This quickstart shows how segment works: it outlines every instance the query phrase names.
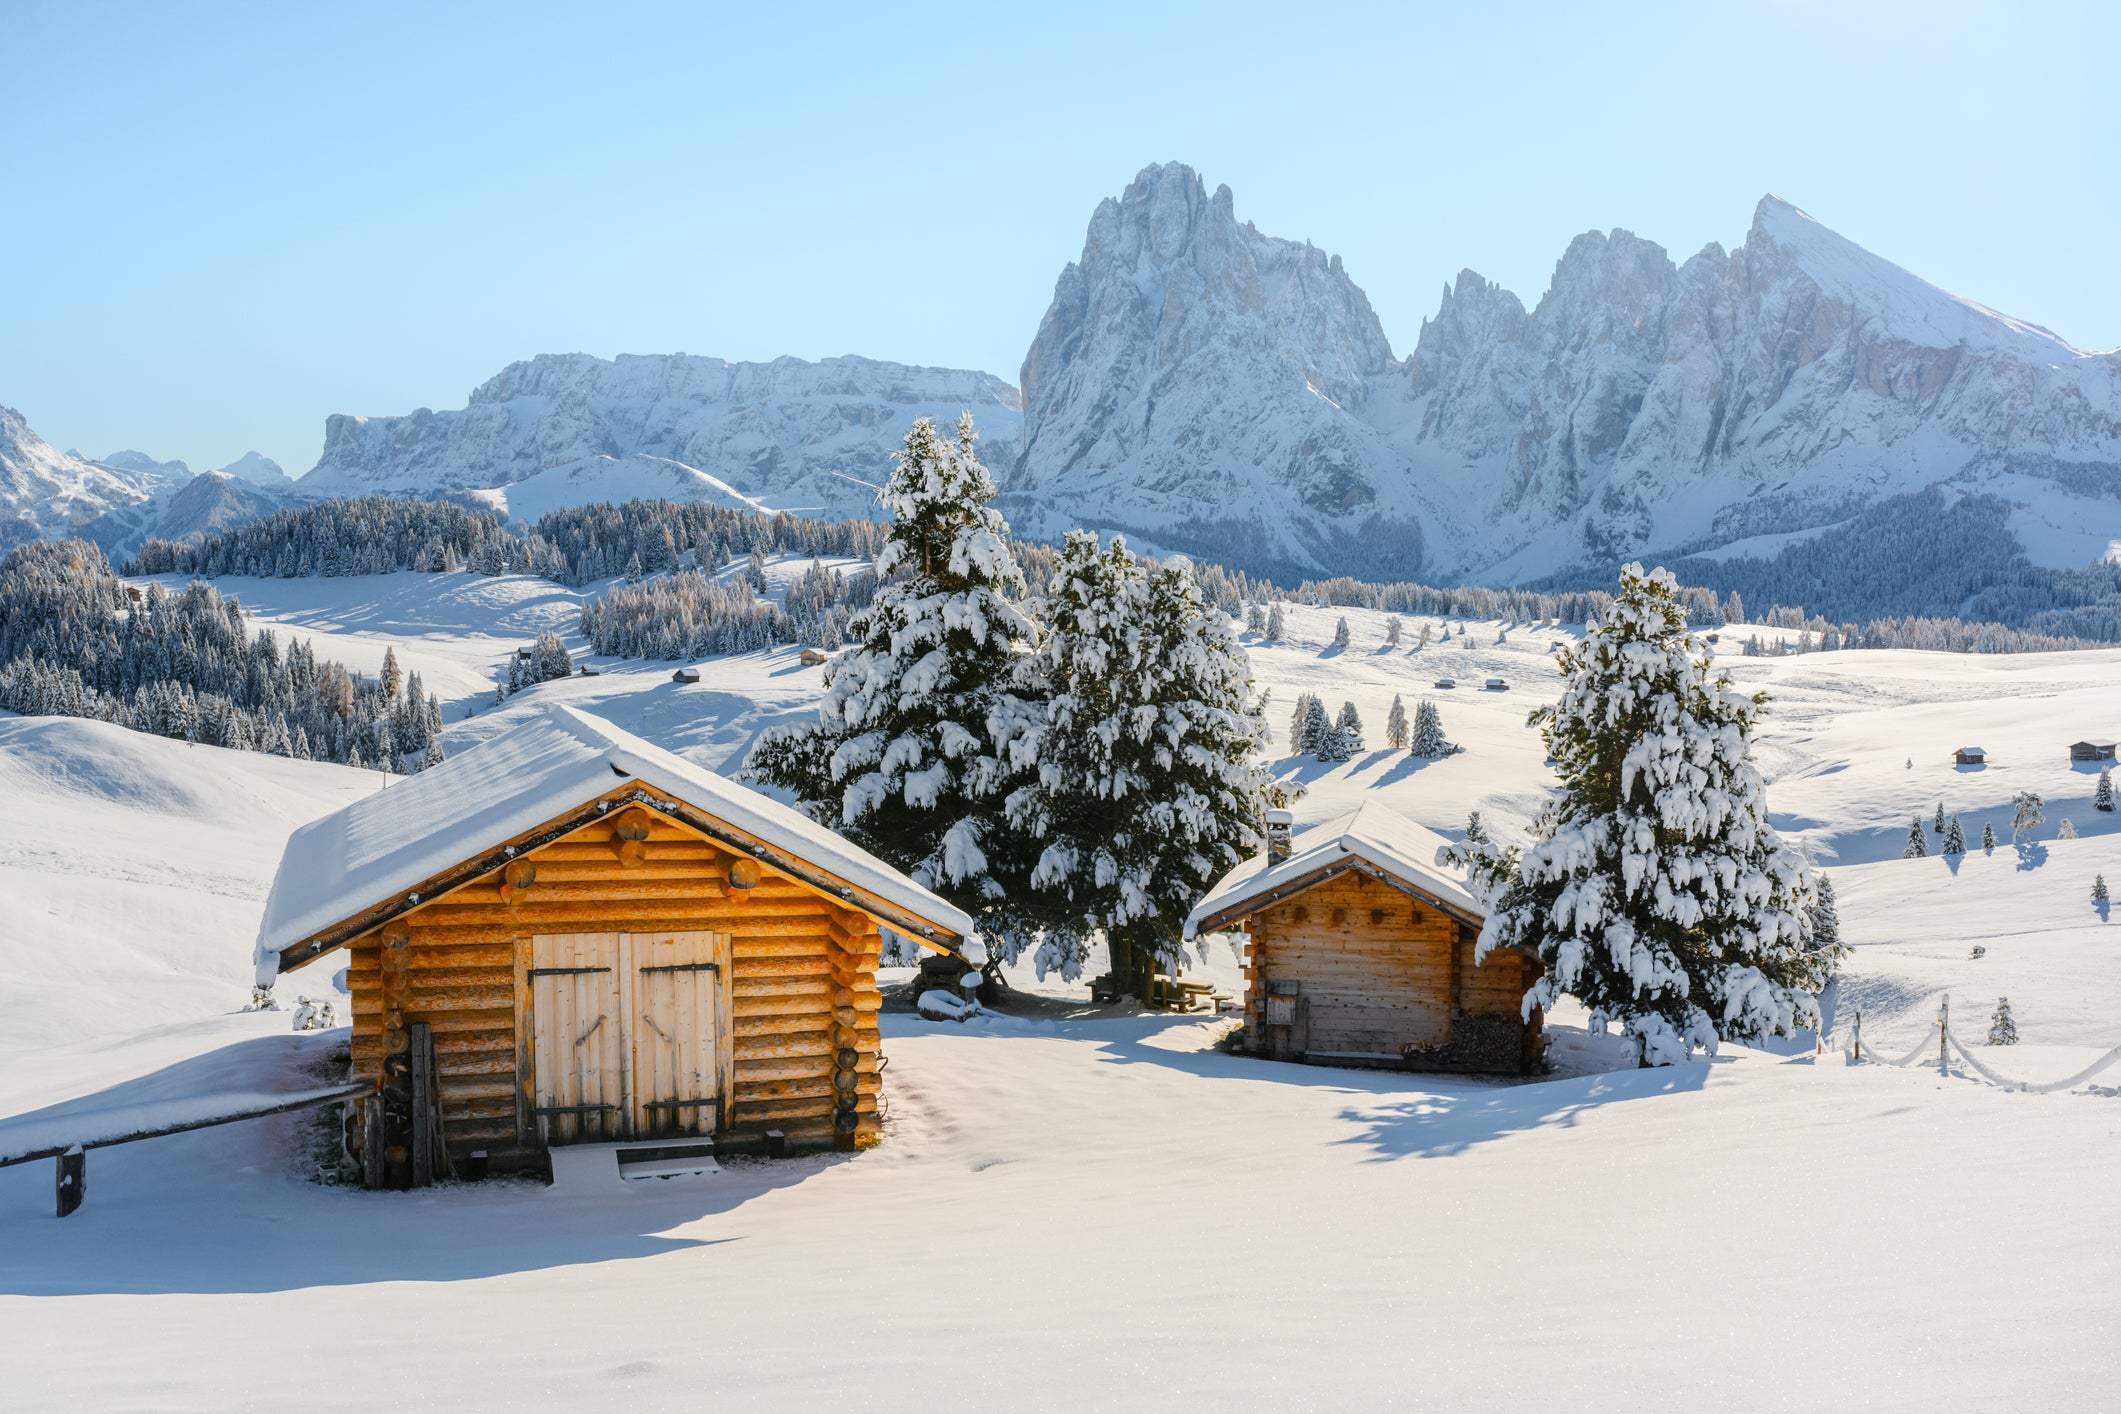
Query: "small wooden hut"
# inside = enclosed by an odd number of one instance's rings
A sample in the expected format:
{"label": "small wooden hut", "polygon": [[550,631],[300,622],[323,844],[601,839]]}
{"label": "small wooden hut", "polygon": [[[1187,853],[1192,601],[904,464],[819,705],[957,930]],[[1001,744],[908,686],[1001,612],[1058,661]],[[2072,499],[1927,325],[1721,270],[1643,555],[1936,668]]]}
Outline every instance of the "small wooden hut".
{"label": "small wooden hut", "polygon": [[302,828],[291,837],[266,908],[257,950],[260,985],[337,948],[348,953],[353,1073],[380,1086],[348,1119],[348,1153],[372,1183],[422,1182],[421,1165],[540,1167],[550,1145],[673,1138],[755,1141],[766,1149],[867,1143],[878,1134],[880,926],[940,952],[961,953],[973,926],[967,915],[798,812],[583,713],[554,704],[523,725]]}
{"label": "small wooden hut", "polygon": [[1964,746],[1955,750],[1955,763],[1959,765],[1985,766],[1985,750],[1979,747]]}
{"label": "small wooden hut", "polygon": [[2073,761],[2113,761],[2116,757],[2116,743],[2109,740],[2083,740],[2072,743],[2070,747],[2070,756]]}
{"label": "small wooden hut", "polygon": [[1376,801],[1292,838],[1287,811],[1270,812],[1268,852],[1232,870],[1201,902],[1187,920],[1187,936],[1238,929],[1246,933],[1245,1045],[1255,1053],[1313,1062],[1398,1066],[1418,1070],[1529,1074],[1542,1063],[1542,1016],[1521,1017],[1522,997],[1543,971],[1535,956],[1500,948],[1476,966],[1474,945],[1483,919],[1460,874],[1436,862],[1446,840]]}

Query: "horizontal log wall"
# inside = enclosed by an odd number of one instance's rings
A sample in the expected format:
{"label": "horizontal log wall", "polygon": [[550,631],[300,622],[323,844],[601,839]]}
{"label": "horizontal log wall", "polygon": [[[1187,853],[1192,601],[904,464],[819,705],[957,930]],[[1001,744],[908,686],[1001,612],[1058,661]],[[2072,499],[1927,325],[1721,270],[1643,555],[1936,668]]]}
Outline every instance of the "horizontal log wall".
{"label": "horizontal log wall", "polygon": [[1245,1004],[1246,1036],[1256,1050],[1268,1049],[1267,982],[1295,982],[1307,1014],[1306,1052],[1371,1054],[1394,1059],[1406,1048],[1446,1045],[1466,1016],[1503,1012],[1514,1018],[1525,987],[1533,980],[1524,958],[1508,952],[1494,954],[1483,967],[1472,964],[1472,943],[1461,940],[1459,921],[1401,890],[1359,872],[1349,870],[1258,911],[1248,919]]}
{"label": "horizontal log wall", "polygon": [[[617,818],[599,821],[522,857],[536,872],[526,888],[509,887],[498,872],[412,911],[400,921],[409,928],[401,1022],[428,1022],[435,1035],[446,1137],[454,1155],[484,1149],[495,1162],[521,1161],[538,1154],[528,1031],[518,1025],[532,936],[540,933],[708,930],[732,935],[729,1050],[734,1077],[725,1100],[723,1134],[742,1137],[779,1129],[794,1146],[847,1142],[877,1132],[880,1088],[876,926],[870,919],[770,870],[749,890],[730,887],[727,853],[662,817],[638,811],[625,816],[634,840],[622,839]],[[379,931],[356,939],[348,948],[355,1070],[364,1080],[378,1077],[390,1042]],[[855,1119],[834,1124],[842,1108]]]}

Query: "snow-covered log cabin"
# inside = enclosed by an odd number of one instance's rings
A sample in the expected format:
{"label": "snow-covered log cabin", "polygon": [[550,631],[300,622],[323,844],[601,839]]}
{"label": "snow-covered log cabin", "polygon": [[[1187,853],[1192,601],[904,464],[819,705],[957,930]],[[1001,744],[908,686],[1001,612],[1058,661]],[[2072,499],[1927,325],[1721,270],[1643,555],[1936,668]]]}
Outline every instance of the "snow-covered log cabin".
{"label": "snow-covered log cabin", "polygon": [[1483,918],[1461,875],[1436,861],[1447,840],[1378,802],[1368,802],[1355,811],[1292,837],[1287,811],[1269,812],[1267,851],[1226,875],[1188,916],[1186,936],[1241,929],[1246,935],[1245,1049],[1277,1058],[1339,1064],[1397,1065],[1417,1070],[1528,1074],[1539,1066],[1543,1050],[1541,1014],[1521,1015],[1522,997],[1543,970],[1535,956],[1500,948],[1476,966],[1475,943]]}
{"label": "snow-covered log cabin", "polygon": [[800,1147],[867,1143],[878,1133],[880,926],[940,952],[963,953],[973,925],[964,913],[802,814],[575,709],[552,705],[526,723],[300,829],[289,840],[262,922],[257,953],[260,985],[335,948],[347,951],[355,1075],[381,1082],[381,1095],[348,1115],[348,1153],[371,1183],[403,1184],[480,1156],[498,1168],[538,1168],[551,1145],[704,1136]]}

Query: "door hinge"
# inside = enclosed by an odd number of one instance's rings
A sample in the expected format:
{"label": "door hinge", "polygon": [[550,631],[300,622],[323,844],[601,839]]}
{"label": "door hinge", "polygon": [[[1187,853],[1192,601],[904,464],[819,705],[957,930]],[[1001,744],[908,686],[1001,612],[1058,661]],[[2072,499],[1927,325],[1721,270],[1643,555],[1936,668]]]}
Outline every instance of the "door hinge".
{"label": "door hinge", "polygon": [[697,962],[693,963],[644,966],[637,970],[643,973],[678,972],[693,972],[710,971],[719,973],[719,964],[715,962]]}
{"label": "door hinge", "polygon": [[546,976],[579,975],[612,972],[611,967],[552,967],[540,968],[534,967],[527,970],[526,975],[531,978]]}

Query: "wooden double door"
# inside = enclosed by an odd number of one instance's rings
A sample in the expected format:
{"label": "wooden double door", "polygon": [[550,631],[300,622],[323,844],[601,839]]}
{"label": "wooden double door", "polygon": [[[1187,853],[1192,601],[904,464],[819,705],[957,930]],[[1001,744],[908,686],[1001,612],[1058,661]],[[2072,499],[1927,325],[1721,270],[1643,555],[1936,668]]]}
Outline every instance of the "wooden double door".
{"label": "wooden double door", "polygon": [[730,1076],[730,939],[724,932],[542,934],[534,936],[528,978],[534,1073],[532,1089],[538,1136],[545,1145],[711,1135],[715,1130]]}

